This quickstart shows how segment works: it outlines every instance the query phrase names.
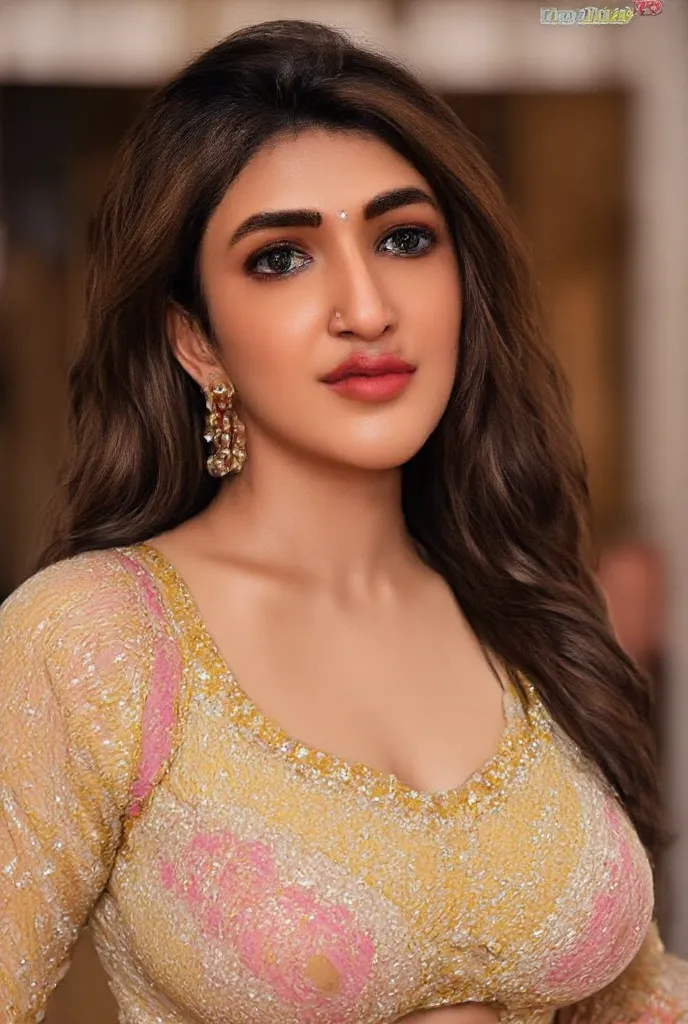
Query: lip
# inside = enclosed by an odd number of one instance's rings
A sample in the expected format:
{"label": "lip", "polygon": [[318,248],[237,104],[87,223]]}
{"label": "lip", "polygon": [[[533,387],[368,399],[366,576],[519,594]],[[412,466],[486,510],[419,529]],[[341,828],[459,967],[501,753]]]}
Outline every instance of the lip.
{"label": "lip", "polygon": [[393,355],[380,355],[374,356],[361,353],[357,353],[346,359],[320,380],[325,383],[334,384],[353,377],[360,378],[368,378],[376,376],[400,374],[407,375],[415,371],[415,366]]}
{"label": "lip", "polygon": [[409,383],[415,370],[407,372],[399,372],[370,375],[360,375],[348,376],[328,384],[329,388],[345,397],[363,401],[376,402],[388,400],[401,393]]}

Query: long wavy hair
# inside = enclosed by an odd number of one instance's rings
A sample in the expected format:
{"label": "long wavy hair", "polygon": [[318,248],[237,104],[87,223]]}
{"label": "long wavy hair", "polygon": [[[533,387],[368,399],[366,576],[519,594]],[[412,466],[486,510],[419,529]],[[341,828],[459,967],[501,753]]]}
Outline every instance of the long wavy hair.
{"label": "long wavy hair", "polygon": [[414,165],[434,189],[452,231],[460,268],[464,305],[457,370],[451,397],[440,423],[419,452],[402,467],[403,510],[409,534],[424,548],[429,564],[447,580],[476,636],[505,662],[518,686],[518,670],[531,680],[555,720],[606,777],[629,814],[653,862],[667,840],[660,814],[659,784],[652,727],[653,685],[616,643],[593,571],[586,466],[570,417],[568,386],[541,336],[541,318],[526,251],[498,185],[474,139],[453,112],[401,66],[320,24],[275,20],[237,32],[195,60],[153,96],[119,150],[111,179],[91,226],[84,342],[70,374],[72,440],[36,569],[84,551],[136,543],[171,528],[202,510],[214,497],[219,483],[206,473],[203,445],[203,395],[173,356],[165,328],[165,311],[173,300],[213,339],[198,269],[199,244],[210,216],[238,173],[266,141],[282,133],[312,126],[364,132],[381,139]]}

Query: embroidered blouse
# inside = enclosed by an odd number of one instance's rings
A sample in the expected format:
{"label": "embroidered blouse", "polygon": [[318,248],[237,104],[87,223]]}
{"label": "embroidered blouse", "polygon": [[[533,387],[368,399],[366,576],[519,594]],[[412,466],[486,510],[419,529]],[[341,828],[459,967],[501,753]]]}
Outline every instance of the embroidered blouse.
{"label": "embroidered blouse", "polygon": [[555,724],[525,679],[526,703],[510,687],[504,692],[506,728],[494,755],[460,787],[435,793],[416,792],[391,775],[298,743],[254,705],[219,654],[180,575],[155,549],[144,544],[67,558],[29,578],[0,608],[0,1022],[20,1024],[42,1020],[49,995],[67,970],[71,947],[87,922],[125,1024],[389,1024],[416,1010],[474,1001],[491,1004],[507,1024],[551,1024],[558,1009],[575,1024],[675,1024],[688,1021],[688,964],[665,952],[656,929],[651,869],[635,830],[603,778]]}

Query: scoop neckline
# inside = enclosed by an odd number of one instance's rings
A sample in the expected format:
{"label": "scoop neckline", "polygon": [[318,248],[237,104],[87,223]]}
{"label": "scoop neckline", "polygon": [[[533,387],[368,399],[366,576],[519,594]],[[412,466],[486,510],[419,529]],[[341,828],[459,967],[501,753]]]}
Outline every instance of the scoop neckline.
{"label": "scoop neckline", "polygon": [[[431,791],[420,790],[405,783],[397,775],[313,746],[290,734],[255,702],[243,688],[204,620],[197,602],[179,569],[151,543],[144,541],[119,550],[139,553],[163,589],[167,615],[171,615],[178,641],[192,648],[194,661],[201,664],[206,680],[221,681],[234,699],[229,702],[231,715],[244,734],[258,742],[261,748],[286,761],[300,774],[329,784],[338,783],[354,787],[377,803],[393,803],[411,812],[429,813],[441,819],[452,818],[462,812],[471,812],[476,815],[498,803],[518,771],[529,758],[546,729],[544,721],[536,712],[535,692],[527,679],[518,672],[528,703],[526,708],[508,675],[501,676],[504,727],[493,753],[459,785]],[[498,657],[490,651],[500,668],[504,667]]]}

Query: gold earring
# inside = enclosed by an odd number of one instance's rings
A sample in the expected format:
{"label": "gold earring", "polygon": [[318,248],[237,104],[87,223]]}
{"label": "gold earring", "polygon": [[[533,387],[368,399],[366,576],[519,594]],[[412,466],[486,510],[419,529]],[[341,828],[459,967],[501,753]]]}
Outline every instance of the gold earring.
{"label": "gold earring", "polygon": [[222,477],[230,473],[238,473],[242,469],[247,457],[246,448],[245,427],[233,405],[235,389],[231,383],[212,382],[203,388],[207,410],[204,440],[213,444],[213,450],[207,459],[207,470],[212,477]]}

